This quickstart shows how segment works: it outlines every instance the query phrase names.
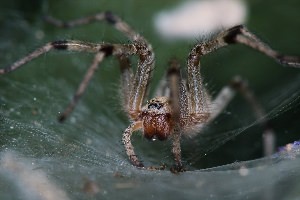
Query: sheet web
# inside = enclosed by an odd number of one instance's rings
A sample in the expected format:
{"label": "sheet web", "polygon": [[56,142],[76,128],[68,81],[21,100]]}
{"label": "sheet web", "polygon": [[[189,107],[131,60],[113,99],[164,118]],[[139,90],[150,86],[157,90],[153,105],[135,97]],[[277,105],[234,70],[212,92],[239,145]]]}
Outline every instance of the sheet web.
{"label": "sheet web", "polygon": [[[106,75],[102,75],[102,80],[94,79],[86,94],[64,125],[57,122],[58,113],[63,110],[72,96],[85,68],[90,62],[91,58],[84,60],[78,54],[70,55],[57,53],[53,58],[50,53],[20,70],[0,78],[0,199],[154,199],[297,199],[300,195],[299,182],[300,174],[299,143],[292,143],[299,139],[299,116],[300,108],[299,76],[277,85],[259,98],[267,112],[266,118],[271,121],[280,146],[290,142],[291,144],[269,158],[254,159],[250,156],[241,157],[239,162],[233,155],[230,159],[214,162],[229,153],[238,153],[248,149],[257,149],[261,152],[261,145],[257,147],[236,145],[241,138],[254,135],[261,144],[261,131],[258,121],[253,118],[248,109],[239,103],[231,105],[216,121],[205,130],[203,134],[191,139],[182,140],[183,158],[191,170],[176,176],[168,171],[148,171],[135,169],[129,162],[121,142],[121,135],[128,123],[118,104],[117,79],[111,67],[102,68],[97,77],[106,71]],[[0,30],[10,36],[1,38],[1,66],[8,64],[40,45],[45,43],[36,40],[34,33],[46,27],[40,26],[35,28],[31,24],[18,22],[14,31],[7,27]],[[133,139],[133,143],[140,158],[148,165],[156,165],[161,163],[172,164],[172,158],[169,142],[161,143],[148,142],[137,134]],[[128,42],[104,31],[102,27],[88,32],[86,26],[81,29],[63,31],[50,35],[54,29],[50,27],[43,41],[66,38],[83,39],[89,41],[98,41]],[[145,26],[142,18],[136,19],[136,11],[131,3],[127,7],[131,7],[123,17],[133,21],[140,20],[141,26],[132,24],[148,35],[153,26]],[[167,57],[174,56],[158,42],[154,43],[156,36],[148,37],[155,49],[158,58],[164,58],[163,62],[158,60],[158,64],[167,63]],[[84,16],[83,7],[70,1],[69,6],[75,5],[68,10],[69,18]],[[264,35],[262,19],[268,17],[255,10],[255,16],[260,23],[253,27],[267,39],[276,34]],[[230,63],[252,63],[251,70],[254,65],[252,61],[256,58],[244,59],[241,54],[235,57],[230,53]],[[278,31],[281,39],[284,34],[288,35],[283,42],[285,48],[289,40],[296,37],[289,35],[297,32],[293,27],[292,31]],[[59,66],[67,66],[66,59],[72,62],[69,69],[63,69]],[[91,7],[99,12],[99,0]],[[140,8],[144,7],[148,10],[155,6],[148,6],[142,1]],[[275,21],[277,27],[279,19],[273,20],[274,14],[270,14],[272,20],[264,20],[268,22]],[[261,1],[257,7],[262,8],[270,7],[268,3],[263,6]],[[26,25],[26,38],[20,24]],[[75,6],[79,9],[78,13],[71,13]],[[20,33],[20,41],[12,40]],[[284,15],[280,15],[280,19],[287,23]],[[270,44],[276,43],[276,37],[270,40]],[[122,11],[114,11],[122,14],[125,7],[120,6]],[[105,35],[112,35],[113,39],[106,39]],[[7,23],[14,22],[11,15]],[[58,6],[61,10],[65,13],[65,7]],[[232,139],[236,140],[232,145],[228,146]],[[217,59],[214,64],[218,65],[221,60]],[[50,13],[57,16],[53,9]],[[77,35],[80,30],[85,33]],[[261,13],[267,13],[264,8]],[[228,147],[234,151],[228,152]],[[265,66],[257,69],[264,70]]]}
{"label": "sheet web", "polygon": [[[281,199],[290,199],[299,195],[299,166],[299,144],[295,143],[270,158],[263,158],[241,162],[227,161],[228,165],[217,166],[207,169],[200,169],[200,165],[193,165],[192,170],[177,176],[167,171],[152,171],[138,170],[130,165],[121,143],[121,134],[128,123],[120,113],[115,111],[115,107],[101,102],[106,101],[100,98],[98,108],[90,108],[88,100],[95,91],[91,90],[87,95],[87,101],[83,100],[66,123],[61,124],[56,121],[56,116],[63,108],[74,89],[64,82],[50,78],[47,84],[37,84],[38,80],[34,79],[27,82],[17,80],[20,73],[14,77],[5,77],[1,79],[1,91],[0,146],[1,150],[0,159],[0,197],[4,199],[29,199],[129,199],[140,197],[144,199],[188,199],[192,198],[215,199],[256,199],[260,198],[271,199],[275,196]],[[188,162],[200,162],[203,156],[209,157],[211,152],[223,146],[228,140],[248,134],[247,130],[258,125],[256,120],[244,120],[242,126],[225,126],[224,130],[212,135],[209,130],[201,136],[195,138],[196,145],[191,147],[194,153],[188,153],[184,159]],[[278,90],[286,88],[279,96],[273,90],[262,99],[266,102],[270,102],[268,106],[267,118],[271,120],[279,120],[287,114],[299,117],[300,94],[298,89],[299,83],[299,76]],[[168,142],[157,146],[139,137],[135,137],[133,142],[140,157],[148,164],[156,164],[163,162],[169,165],[173,163]],[[183,148],[189,148],[187,140],[183,140]],[[57,83],[65,86],[57,89]],[[162,153],[162,157],[156,156]],[[102,84],[97,82],[93,84]]]}

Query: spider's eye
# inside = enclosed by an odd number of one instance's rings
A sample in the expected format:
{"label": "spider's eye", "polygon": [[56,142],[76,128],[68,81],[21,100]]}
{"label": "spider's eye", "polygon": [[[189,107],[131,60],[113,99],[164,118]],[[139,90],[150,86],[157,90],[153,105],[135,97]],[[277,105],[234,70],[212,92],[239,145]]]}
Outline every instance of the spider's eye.
{"label": "spider's eye", "polygon": [[148,108],[149,109],[158,109],[159,110],[163,105],[161,103],[153,102],[154,103],[149,103]]}

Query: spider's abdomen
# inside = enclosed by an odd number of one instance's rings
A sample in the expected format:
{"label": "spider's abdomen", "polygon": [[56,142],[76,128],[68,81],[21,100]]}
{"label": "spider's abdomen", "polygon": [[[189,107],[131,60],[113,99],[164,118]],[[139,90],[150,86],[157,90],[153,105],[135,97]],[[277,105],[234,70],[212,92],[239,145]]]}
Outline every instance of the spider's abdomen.
{"label": "spider's abdomen", "polygon": [[152,115],[150,114],[144,115],[143,120],[144,136],[148,139],[156,139],[163,140],[167,139],[172,132],[172,125],[171,116],[168,112],[168,114],[158,114]]}

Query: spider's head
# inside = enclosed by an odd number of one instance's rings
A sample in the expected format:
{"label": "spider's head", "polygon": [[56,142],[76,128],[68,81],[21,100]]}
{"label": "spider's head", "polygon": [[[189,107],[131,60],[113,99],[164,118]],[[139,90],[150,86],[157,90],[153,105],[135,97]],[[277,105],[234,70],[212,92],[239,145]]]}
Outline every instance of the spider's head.
{"label": "spider's head", "polygon": [[155,140],[156,138],[160,140],[164,140],[168,138],[168,137],[172,132],[173,124],[171,116],[172,112],[171,106],[168,98],[166,97],[157,97],[148,101],[146,105],[142,108],[142,118],[143,122],[144,136],[148,139],[150,139]]}

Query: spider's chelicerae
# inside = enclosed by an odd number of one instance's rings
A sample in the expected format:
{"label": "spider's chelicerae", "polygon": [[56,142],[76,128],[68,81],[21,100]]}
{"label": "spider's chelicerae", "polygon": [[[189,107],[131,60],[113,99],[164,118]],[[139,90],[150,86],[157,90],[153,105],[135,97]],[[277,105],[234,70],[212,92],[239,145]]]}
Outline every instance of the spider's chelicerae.
{"label": "spider's chelicerae", "polygon": [[[162,86],[166,88],[163,94],[150,100],[143,106],[146,92],[154,67],[155,57],[151,46],[143,36],[137,33],[127,24],[118,17],[110,12],[104,12],[91,16],[82,18],[68,22],[64,22],[50,17],[45,18],[47,21],[59,27],[71,27],[90,23],[96,21],[106,21],[116,29],[124,34],[131,40],[130,44],[93,43],[71,40],[63,40],[50,42],[9,66],[0,70],[0,74],[4,74],[15,70],[28,62],[53,49],[68,51],[87,52],[95,54],[93,62],[87,71],[72,100],[66,109],[58,119],[63,122],[71,112],[84,92],[94,73],[105,57],[114,56],[118,59],[121,71],[121,88],[123,100],[122,104],[131,122],[124,132],[122,139],[127,154],[132,164],[137,167],[144,168],[144,166],[136,154],[133,146],[131,142],[131,136],[133,132],[141,130],[146,138],[164,140],[168,138],[172,138],[172,152],[174,156],[175,164],[172,171],[183,171],[181,155],[180,139],[182,135],[191,135],[195,133],[199,133],[204,125],[211,122],[224,108],[232,98],[236,90],[241,92],[246,98],[257,114],[262,112],[253,95],[248,89],[246,84],[239,79],[234,79],[228,86],[224,87],[216,97],[211,100],[203,85],[200,70],[200,60],[203,56],[220,48],[232,44],[243,44],[263,53],[282,64],[293,67],[300,67],[300,58],[295,56],[286,56],[274,50],[262,42],[243,25],[236,26],[224,31],[219,32],[209,40],[196,44],[191,50],[187,59],[187,80],[182,80],[177,60],[171,60],[169,69],[167,73],[167,85]],[[139,60],[137,66],[137,71],[133,74],[129,58],[131,55],[137,55]],[[154,169],[150,167],[147,169]]]}

